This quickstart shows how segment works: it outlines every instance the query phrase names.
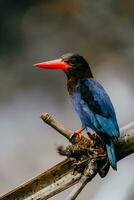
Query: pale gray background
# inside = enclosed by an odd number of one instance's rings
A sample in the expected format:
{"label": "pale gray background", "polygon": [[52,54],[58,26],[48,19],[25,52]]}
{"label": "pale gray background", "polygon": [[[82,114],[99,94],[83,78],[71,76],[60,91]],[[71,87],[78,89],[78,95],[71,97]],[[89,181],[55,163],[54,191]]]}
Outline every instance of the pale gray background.
{"label": "pale gray background", "polygon": [[[134,96],[134,4],[132,0],[102,0],[98,1],[78,0],[43,0],[34,1],[1,0],[0,5],[0,91],[0,189],[0,193],[2,194],[41,172],[49,168],[63,159],[56,152],[57,145],[62,144],[68,145],[66,140],[41,121],[39,117],[42,112],[47,112],[54,115],[58,119],[67,127],[74,130],[81,126],[79,119],[72,107],[66,89],[66,79],[64,73],[57,71],[57,72],[35,69],[32,65],[37,62],[50,59],[54,59],[67,52],[76,52],[83,55],[90,63],[95,76],[103,85],[107,90],[112,100],[116,110],[119,125],[122,126],[134,120],[134,105],[133,107]],[[134,195],[133,191],[134,183],[134,161],[133,154],[118,163],[118,172],[114,172],[112,168],[106,178],[102,180],[98,176],[90,183],[87,186],[78,198],[86,200],[134,200]],[[51,199],[64,199],[68,192],[67,191]]]}

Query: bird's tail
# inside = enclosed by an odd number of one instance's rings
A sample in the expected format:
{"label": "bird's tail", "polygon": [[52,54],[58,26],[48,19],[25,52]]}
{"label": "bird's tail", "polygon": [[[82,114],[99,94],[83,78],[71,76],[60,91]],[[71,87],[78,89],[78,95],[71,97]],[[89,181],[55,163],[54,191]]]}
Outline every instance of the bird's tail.
{"label": "bird's tail", "polygon": [[117,162],[115,153],[114,146],[112,140],[110,140],[106,145],[107,152],[110,165],[111,165],[114,170],[117,170]]}

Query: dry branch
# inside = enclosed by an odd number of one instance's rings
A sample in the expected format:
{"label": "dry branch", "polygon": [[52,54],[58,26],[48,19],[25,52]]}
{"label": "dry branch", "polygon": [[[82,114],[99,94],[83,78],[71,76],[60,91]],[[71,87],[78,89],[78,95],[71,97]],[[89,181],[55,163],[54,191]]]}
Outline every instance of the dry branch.
{"label": "dry branch", "polygon": [[46,114],[43,114],[40,116],[42,120],[53,128],[57,131],[62,135],[68,139],[69,140],[72,138],[73,132],[66,128],[60,123],[56,120],[50,115],[48,113],[44,113]]}
{"label": "dry branch", "polygon": [[[53,167],[47,171],[34,178],[21,186],[15,189],[1,197],[0,196],[0,200],[25,200],[23,199],[30,200],[44,200],[49,198],[60,192],[73,185],[76,184],[76,186],[70,195],[71,196],[68,196],[67,200],[74,200],[79,193],[83,188],[90,180],[92,178],[92,174],[91,173],[87,173],[88,169],[91,169],[91,163],[90,161],[88,166],[90,166],[89,168],[88,167],[84,170],[83,174],[78,173],[73,175],[72,173],[74,170],[74,166],[75,160],[73,159],[67,159]],[[115,149],[117,156],[118,161],[130,154],[134,152],[134,123],[132,123],[128,125],[121,129],[121,137],[116,141],[115,142]],[[42,120],[68,139],[71,143],[74,143],[73,139],[72,141],[73,132],[67,129],[61,124],[47,113],[41,115]],[[83,137],[82,142],[83,140],[83,143],[87,142],[87,138]],[[97,173],[94,169],[93,176]],[[85,172],[88,176],[86,175],[85,177]]]}
{"label": "dry branch", "polygon": [[72,170],[71,166],[73,162],[72,160],[66,159],[53,167],[47,171],[42,173],[36,177],[32,178],[31,180],[16,188],[10,192],[5,195],[1,197],[0,196],[0,200],[22,200],[34,194],[44,188],[46,188],[63,177],[64,175],[68,173]]}
{"label": "dry branch", "polygon": [[91,160],[88,165],[88,166],[84,172],[84,173],[81,178],[77,185],[76,185],[72,191],[69,195],[66,200],[72,200],[76,199],[76,198],[88,182],[92,180],[95,176],[97,173],[97,164],[95,160]]}

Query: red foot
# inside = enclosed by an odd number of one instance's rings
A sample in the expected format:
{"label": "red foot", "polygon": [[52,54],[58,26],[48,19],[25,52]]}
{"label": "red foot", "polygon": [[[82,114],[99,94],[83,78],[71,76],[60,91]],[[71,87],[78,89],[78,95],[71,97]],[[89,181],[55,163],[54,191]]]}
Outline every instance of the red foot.
{"label": "red foot", "polygon": [[82,132],[84,129],[85,128],[80,128],[82,129],[79,129],[75,131],[73,132],[77,134],[82,134]]}
{"label": "red foot", "polygon": [[84,129],[85,128],[80,128],[82,129],[79,129],[75,131],[74,132],[75,138],[75,142],[80,142],[82,138],[82,132]]}
{"label": "red foot", "polygon": [[94,130],[92,133],[91,131],[91,134],[94,138],[95,139],[99,136],[97,134]]}

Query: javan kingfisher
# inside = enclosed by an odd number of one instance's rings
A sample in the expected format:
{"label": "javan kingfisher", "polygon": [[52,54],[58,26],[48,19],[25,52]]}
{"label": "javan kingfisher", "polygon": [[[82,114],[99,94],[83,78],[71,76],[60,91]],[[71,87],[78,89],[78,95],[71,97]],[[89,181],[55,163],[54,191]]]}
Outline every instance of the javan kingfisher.
{"label": "javan kingfisher", "polygon": [[87,61],[81,56],[77,54],[68,53],[64,55],[59,59],[53,60],[35,64],[36,67],[47,69],[58,70],[63,70],[67,77],[67,86],[69,94],[75,109],[79,116],[82,123],[82,128],[76,131],[75,130],[75,134],[81,135],[81,133],[85,128],[87,132],[91,134],[97,135],[101,137],[105,143],[106,148],[109,162],[113,169],[117,170],[117,162],[114,147],[113,140],[119,137],[119,129],[114,108],[109,97],[107,93],[100,83],[96,80],[95,80],[90,67]]}

